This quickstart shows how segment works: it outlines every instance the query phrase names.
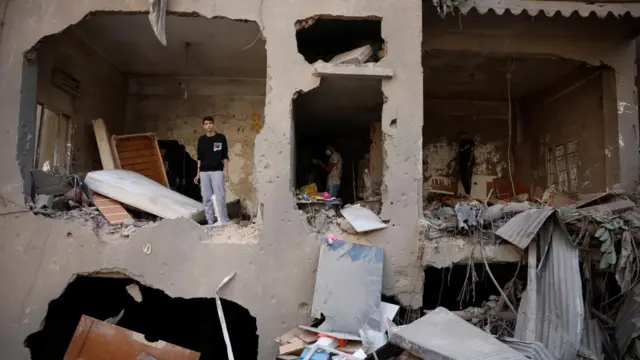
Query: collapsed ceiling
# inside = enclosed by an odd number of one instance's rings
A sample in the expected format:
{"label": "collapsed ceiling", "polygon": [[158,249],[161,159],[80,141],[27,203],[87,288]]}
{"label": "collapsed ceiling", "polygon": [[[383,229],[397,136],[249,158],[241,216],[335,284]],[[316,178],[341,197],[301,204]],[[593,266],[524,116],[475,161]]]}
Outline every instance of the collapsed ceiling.
{"label": "collapsed ceiling", "polygon": [[67,30],[77,33],[84,41],[124,74],[151,76],[195,76],[229,78],[257,78],[264,79],[266,75],[266,53],[265,42],[260,35],[259,27],[256,22],[237,21],[224,18],[208,18],[190,15],[186,16],[168,15],[166,19],[167,47],[163,46],[155,37],[146,13],[126,14],[99,13],[89,16]]}

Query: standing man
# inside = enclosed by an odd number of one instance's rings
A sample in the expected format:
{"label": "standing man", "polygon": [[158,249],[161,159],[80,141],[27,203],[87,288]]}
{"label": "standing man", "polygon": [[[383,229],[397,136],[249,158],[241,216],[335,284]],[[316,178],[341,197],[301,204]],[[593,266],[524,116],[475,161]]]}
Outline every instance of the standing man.
{"label": "standing man", "polygon": [[473,172],[473,167],[475,163],[474,149],[475,145],[473,140],[469,137],[465,131],[459,131],[459,148],[458,157],[459,175],[464,189],[465,195],[469,196],[471,189],[471,183]]}
{"label": "standing man", "polygon": [[[202,197],[205,208],[205,213],[208,224],[216,226],[223,226],[227,224],[229,220],[227,215],[226,200],[225,180],[228,176],[228,147],[226,137],[222,134],[216,132],[214,120],[211,116],[205,116],[202,121],[205,134],[198,139],[197,152],[198,171],[193,183],[197,184],[200,179]],[[217,221],[215,225],[213,220],[214,216],[214,208]],[[212,195],[215,195],[215,204],[212,200]]]}
{"label": "standing man", "polygon": [[342,167],[342,158],[339,152],[331,145],[327,145],[325,149],[325,154],[329,156],[329,160],[326,165],[318,160],[314,160],[314,163],[318,164],[322,168],[328,173],[327,180],[327,191],[332,198],[338,197],[338,195],[341,183]]}

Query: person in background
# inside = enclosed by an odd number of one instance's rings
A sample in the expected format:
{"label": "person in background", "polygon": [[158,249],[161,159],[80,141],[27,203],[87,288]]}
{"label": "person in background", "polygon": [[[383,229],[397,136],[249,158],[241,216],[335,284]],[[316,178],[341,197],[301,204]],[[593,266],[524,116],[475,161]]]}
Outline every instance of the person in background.
{"label": "person in background", "polygon": [[459,176],[462,183],[465,195],[469,196],[471,189],[471,183],[473,172],[473,167],[475,163],[474,147],[475,147],[474,141],[469,137],[465,131],[459,131],[459,138],[458,162],[459,170]]}
{"label": "person in background", "polygon": [[327,145],[325,149],[325,153],[329,158],[327,165],[319,161],[314,159],[314,163],[321,167],[328,173],[327,178],[327,191],[332,198],[338,197],[340,187],[341,183],[342,169],[342,158],[339,152],[331,145]]}
{"label": "person in background", "polygon": [[[193,183],[200,182],[202,198],[203,203],[205,207],[205,213],[208,224],[216,226],[223,226],[227,224],[229,220],[227,214],[225,180],[228,176],[228,146],[226,138],[223,134],[216,132],[214,120],[211,116],[205,116],[202,121],[205,134],[198,139],[197,152],[198,171]],[[217,216],[217,223],[213,222],[214,214]],[[215,193],[215,203],[213,203],[212,197]]]}

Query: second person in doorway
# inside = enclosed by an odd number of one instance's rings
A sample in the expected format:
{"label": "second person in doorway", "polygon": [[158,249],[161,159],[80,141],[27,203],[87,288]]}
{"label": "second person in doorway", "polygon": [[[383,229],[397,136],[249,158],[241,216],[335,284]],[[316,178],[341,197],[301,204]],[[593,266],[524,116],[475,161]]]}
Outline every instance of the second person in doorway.
{"label": "second person in doorway", "polygon": [[338,196],[341,183],[342,169],[342,158],[340,154],[333,145],[327,145],[325,149],[326,156],[329,156],[329,160],[327,164],[321,162],[316,160],[315,162],[328,173],[327,178],[327,191],[332,198],[337,198]]}
{"label": "second person in doorway", "polygon": [[[202,198],[205,209],[206,218],[209,225],[220,226],[226,225],[229,221],[227,214],[225,180],[228,176],[228,147],[226,137],[222,134],[216,132],[214,119],[210,116],[205,116],[202,121],[203,127],[205,134],[198,139],[197,152],[198,172],[194,180],[196,184],[200,182]],[[214,214],[218,221],[214,223]],[[215,201],[211,198],[215,195]]]}

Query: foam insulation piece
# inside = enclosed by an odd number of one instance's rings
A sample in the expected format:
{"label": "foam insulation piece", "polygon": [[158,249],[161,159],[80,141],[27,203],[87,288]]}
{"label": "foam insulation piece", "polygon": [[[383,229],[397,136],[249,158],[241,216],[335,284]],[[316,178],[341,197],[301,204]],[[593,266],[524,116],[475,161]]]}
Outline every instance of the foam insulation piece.
{"label": "foam insulation piece", "polygon": [[198,202],[169,189],[154,181],[144,176],[129,170],[114,169],[89,172],[84,181],[91,190],[120,202],[158,216],[162,218],[173,219],[183,217],[198,221],[204,221],[204,206]]}
{"label": "foam insulation piece", "polygon": [[359,65],[364,64],[366,60],[373,55],[373,51],[371,45],[367,45],[339,54],[332,58],[329,62],[331,64],[346,64]]}
{"label": "foam insulation piece", "polygon": [[320,331],[342,332],[355,335],[366,326],[370,329],[382,332],[381,302],[383,263],[383,249],[363,244],[352,243],[340,240],[336,240],[331,244],[322,245],[320,253],[312,307],[312,316],[320,318],[322,313],[325,317],[325,322],[319,327]]}

